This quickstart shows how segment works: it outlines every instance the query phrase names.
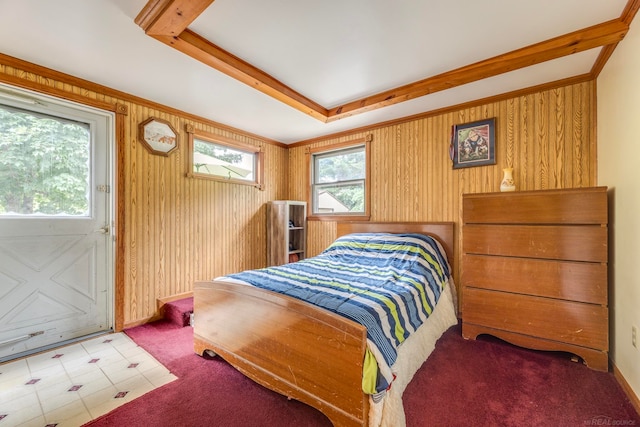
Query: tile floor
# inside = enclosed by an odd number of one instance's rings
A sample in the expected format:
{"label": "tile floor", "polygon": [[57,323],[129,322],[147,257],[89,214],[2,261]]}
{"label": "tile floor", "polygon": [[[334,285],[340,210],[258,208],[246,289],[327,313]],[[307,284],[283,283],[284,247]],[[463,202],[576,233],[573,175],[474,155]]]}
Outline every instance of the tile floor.
{"label": "tile floor", "polygon": [[110,411],[115,408],[176,379],[165,367],[123,333],[115,333],[102,336],[15,361],[0,364],[0,427],[14,426],[27,427],[77,427]]}

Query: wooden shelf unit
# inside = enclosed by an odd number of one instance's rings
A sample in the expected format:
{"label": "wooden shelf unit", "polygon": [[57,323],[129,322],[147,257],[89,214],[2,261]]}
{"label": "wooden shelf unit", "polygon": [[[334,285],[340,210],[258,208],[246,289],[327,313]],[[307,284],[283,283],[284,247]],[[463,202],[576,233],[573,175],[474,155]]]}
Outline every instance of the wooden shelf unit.
{"label": "wooden shelf unit", "polygon": [[[267,261],[269,266],[280,265],[287,263],[294,260],[291,256],[297,257],[298,261],[304,259],[306,254],[306,202],[302,201],[279,200],[268,202],[267,211]],[[293,227],[288,224],[292,221]]]}
{"label": "wooden shelf unit", "polygon": [[500,193],[463,194],[463,253],[461,281],[463,287],[462,332],[464,337],[474,339],[481,334],[489,334],[517,345],[539,350],[563,351],[577,355],[592,369],[608,371],[609,326],[607,269],[608,263],[608,216],[606,187]]}

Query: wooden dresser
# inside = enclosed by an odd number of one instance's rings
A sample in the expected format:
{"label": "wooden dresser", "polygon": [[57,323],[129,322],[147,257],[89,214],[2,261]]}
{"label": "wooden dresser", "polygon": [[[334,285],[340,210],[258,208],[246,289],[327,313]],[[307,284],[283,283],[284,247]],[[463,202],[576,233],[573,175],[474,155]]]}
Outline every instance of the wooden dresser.
{"label": "wooden dresser", "polygon": [[586,365],[597,370],[608,371],[609,328],[607,271],[608,251],[608,232],[607,187],[476,194],[463,194],[463,259],[461,279],[462,289],[462,333],[464,337],[474,339],[480,334],[490,334],[517,345],[534,349],[569,352],[581,357]]}

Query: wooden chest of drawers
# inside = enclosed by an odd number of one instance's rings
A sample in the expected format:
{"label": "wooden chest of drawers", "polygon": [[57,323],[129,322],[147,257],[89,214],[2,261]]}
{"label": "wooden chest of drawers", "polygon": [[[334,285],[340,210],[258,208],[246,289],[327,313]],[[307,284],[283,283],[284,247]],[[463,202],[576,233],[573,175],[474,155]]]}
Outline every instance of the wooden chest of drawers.
{"label": "wooden chest of drawers", "polygon": [[607,187],[591,188],[463,195],[462,322],[463,337],[475,339],[479,334],[490,334],[520,346],[541,350],[565,351],[580,356],[590,368],[608,371],[608,288],[607,284],[608,234]]}

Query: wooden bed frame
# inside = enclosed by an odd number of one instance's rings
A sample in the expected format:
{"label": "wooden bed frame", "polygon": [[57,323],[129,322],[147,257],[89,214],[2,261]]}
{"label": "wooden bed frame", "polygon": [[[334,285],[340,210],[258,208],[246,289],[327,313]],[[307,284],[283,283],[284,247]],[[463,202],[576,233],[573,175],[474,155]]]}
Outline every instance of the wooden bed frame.
{"label": "wooden bed frame", "polygon": [[[196,282],[194,290],[194,351],[200,355],[215,353],[252,380],[287,397],[301,401],[317,409],[327,416],[334,426],[367,426],[369,398],[362,390],[363,359],[366,347],[366,328],[362,325],[318,307],[290,297],[258,288],[219,281]],[[420,233],[436,237],[444,247],[450,262],[453,266],[454,223],[450,222],[428,223],[407,222],[398,223],[345,222],[337,224],[337,237],[356,232]]]}

